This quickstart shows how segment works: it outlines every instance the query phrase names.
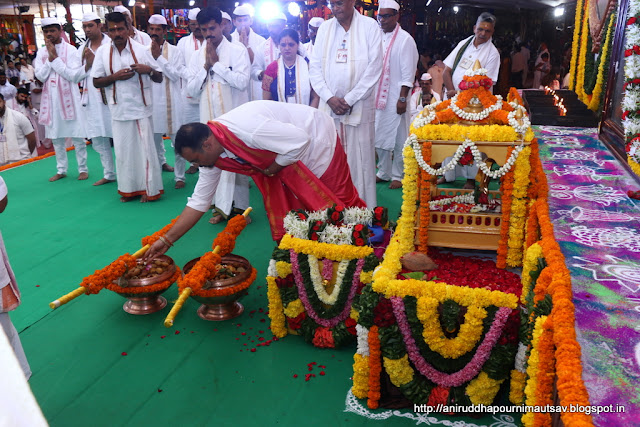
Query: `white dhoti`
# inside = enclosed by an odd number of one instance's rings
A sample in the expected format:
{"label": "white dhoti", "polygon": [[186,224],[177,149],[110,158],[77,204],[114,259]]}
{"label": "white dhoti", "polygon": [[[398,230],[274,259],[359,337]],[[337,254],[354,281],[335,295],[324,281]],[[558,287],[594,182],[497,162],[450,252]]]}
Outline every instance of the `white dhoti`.
{"label": "white dhoti", "polygon": [[157,154],[158,160],[159,163],[161,167],[166,163],[165,149],[164,144],[163,134],[155,133],[154,134],[154,142]]}
{"label": "white dhoti", "polygon": [[361,199],[371,208],[377,206],[376,188],[375,149],[375,122],[361,123],[357,126],[344,125],[339,119],[334,119],[342,145],[346,154],[353,183],[357,190]]}
{"label": "white dhoti", "polygon": [[393,111],[390,113],[384,110],[376,110],[375,134],[376,138],[375,143],[376,152],[378,156],[378,167],[377,177],[385,181],[396,180],[401,182],[403,175],[403,153],[404,144],[408,136],[409,126],[409,114],[398,115],[395,111],[395,105],[393,105]]}
{"label": "white dhoti", "polygon": [[[185,182],[185,170],[186,160],[176,152],[174,151],[175,156],[174,165],[174,173],[176,182],[180,181]],[[163,134],[154,133],[154,140],[157,151],[159,147],[163,150],[162,155],[158,154],[158,158],[162,166],[166,161],[166,157],[164,153],[164,145]],[[169,135],[171,142],[172,147],[175,147],[174,143],[175,139],[175,134],[171,134],[173,135]]]}
{"label": "white dhoti", "polygon": [[68,163],[66,147],[66,140],[70,139],[75,147],[75,152],[79,173],[88,172],[87,163],[87,151],[86,144],[83,138],[77,138],[57,138],[52,140],[56,157],[57,169],[57,173],[66,175],[68,167]]}
{"label": "white dhoti", "polygon": [[[458,164],[454,169],[449,171],[445,172],[444,177],[446,182],[451,182],[455,181],[457,177],[461,176],[467,179],[475,179],[479,169],[476,165],[468,165],[462,166]],[[452,157],[447,157],[442,163],[442,167],[446,166],[452,161]]]}
{"label": "white dhoti", "polygon": [[112,124],[114,145],[116,157],[116,169],[118,185],[118,191],[122,196],[127,197],[146,195],[149,200],[158,199],[163,192],[161,170],[154,142],[153,127],[151,117],[127,121],[113,120]]}
{"label": "white dhoti", "polygon": [[0,325],[4,331],[19,363],[27,381],[32,374],[30,367],[25,354],[17,331],[11,321],[8,313],[0,313]]}
{"label": "white dhoti", "polygon": [[214,212],[221,214],[226,218],[230,216],[233,208],[244,211],[249,205],[249,176],[234,173],[226,171],[222,171],[216,193],[212,202],[214,206]]}
{"label": "white dhoti", "polygon": [[106,137],[93,137],[91,141],[93,149],[99,154],[100,158],[103,168],[103,178],[111,181],[116,179],[115,167],[111,145],[110,138]]}

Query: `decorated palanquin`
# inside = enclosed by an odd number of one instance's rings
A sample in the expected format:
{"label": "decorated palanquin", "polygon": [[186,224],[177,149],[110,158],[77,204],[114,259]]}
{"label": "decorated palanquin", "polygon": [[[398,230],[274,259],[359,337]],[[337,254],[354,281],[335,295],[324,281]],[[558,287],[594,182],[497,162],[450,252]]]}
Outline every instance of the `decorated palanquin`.
{"label": "decorated palanquin", "polygon": [[[514,89],[506,102],[488,90],[492,84],[484,69],[477,65],[465,77],[460,87],[462,91],[451,100],[428,105],[414,121],[404,151],[405,170],[402,209],[394,235],[374,276],[372,284],[365,287],[360,298],[352,307],[358,322],[352,393],[359,398],[366,399],[370,408],[398,404],[398,398],[407,404],[452,405],[493,404],[507,399],[509,384],[523,385],[522,372],[516,368],[516,358],[520,345],[521,296],[522,286],[519,276],[503,269],[507,266],[519,266],[522,262],[530,195],[530,158],[532,147],[537,147],[522,101]],[[475,163],[480,169],[475,190],[436,190],[435,178],[459,164]],[[498,262],[443,255],[429,246],[455,247],[498,250]],[[404,257],[415,252],[429,254],[438,265],[434,271],[407,271]],[[500,178],[499,190],[489,190],[488,181]],[[447,157],[453,157],[448,166],[433,167]]]}
{"label": "decorated palanquin", "polygon": [[285,235],[273,253],[269,266],[267,281],[268,286],[269,314],[273,336],[281,338],[289,334],[299,335],[314,346],[324,348],[335,348],[355,341],[357,316],[352,307],[359,298],[364,285],[371,283],[374,268],[380,263],[375,251],[381,255],[391,233],[388,229],[387,208],[379,207],[371,209],[335,207],[315,212],[292,211],[284,219]]}
{"label": "decorated palanquin", "polygon": [[[522,261],[522,249],[528,200],[531,145],[534,137],[522,100],[515,89],[511,90],[506,101],[490,92],[491,81],[477,61],[476,66],[468,71],[460,85],[461,91],[450,100],[426,106],[413,122],[405,153],[409,166],[416,169],[416,198],[419,202],[416,240],[420,251],[425,252],[428,246],[498,250],[498,266],[519,266]],[[474,164],[479,167],[475,189],[441,189],[435,185],[435,178],[460,166]],[[500,179],[499,190],[489,190],[490,181]],[[438,168],[433,167],[449,157],[451,161]]]}

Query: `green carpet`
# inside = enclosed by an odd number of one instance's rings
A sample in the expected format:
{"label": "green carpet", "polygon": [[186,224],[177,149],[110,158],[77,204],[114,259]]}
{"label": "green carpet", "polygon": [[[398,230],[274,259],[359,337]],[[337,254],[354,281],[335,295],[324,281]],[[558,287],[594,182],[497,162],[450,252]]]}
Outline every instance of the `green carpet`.
{"label": "green carpet", "polygon": [[[234,253],[248,258],[258,270],[258,278],[243,301],[245,314],[229,322],[206,322],[195,315],[199,304],[189,299],[170,330],[162,325],[169,308],[148,316],[132,316],[121,310],[125,299],[105,289],[99,295],[83,296],[52,312],[47,303],[77,287],[83,277],[102,267],[122,254],[140,249],[140,239],[162,227],[181,212],[198,176],[188,175],[186,189],[174,190],[172,173],[163,173],[165,194],[158,202],[143,204],[138,202],[120,203],[115,183],[93,188],[91,184],[102,176],[98,155],[89,147],[90,180],[78,182],[74,152],[69,153],[69,177],[51,184],[47,179],[55,173],[55,157],[2,172],[9,189],[9,205],[0,218],[0,228],[23,295],[23,304],[11,315],[34,373],[29,383],[48,421],[53,426],[256,425],[363,425],[373,423],[369,418],[345,410],[345,399],[351,383],[353,347],[340,350],[319,350],[293,335],[251,352],[261,337],[272,338],[268,328],[265,272],[273,247],[260,194],[253,185],[251,195],[253,223],[246,228],[237,243]],[[181,266],[210,249],[213,238],[223,227],[209,225],[207,215],[167,253]],[[402,191],[388,189],[384,182],[378,185],[379,205],[389,206],[391,219],[398,216]],[[417,415],[393,416],[390,411],[377,410],[379,420],[387,417],[384,425],[416,425]],[[488,425],[496,422],[498,416],[478,419],[454,418],[463,425]],[[305,383],[304,377],[311,362],[326,366],[323,377],[317,365],[312,370],[316,377]],[[165,295],[171,304],[178,294],[175,284]],[[167,142],[167,157],[172,164],[173,152]],[[442,423],[443,417],[432,418],[431,423]]]}

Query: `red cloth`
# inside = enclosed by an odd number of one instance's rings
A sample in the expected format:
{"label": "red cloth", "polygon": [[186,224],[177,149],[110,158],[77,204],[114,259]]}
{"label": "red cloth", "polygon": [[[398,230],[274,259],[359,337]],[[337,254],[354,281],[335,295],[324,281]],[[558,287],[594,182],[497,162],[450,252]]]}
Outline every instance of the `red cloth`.
{"label": "red cloth", "polygon": [[343,205],[347,207],[366,207],[365,203],[360,199],[351,179],[345,154],[337,137],[334,156],[329,167],[320,180],[300,161],[287,166],[270,178],[257,169],[264,170],[274,162],[277,154],[269,151],[250,148],[221,123],[210,121],[208,125],[217,141],[226,149],[247,163],[242,163],[234,159],[220,158],[214,165],[223,170],[251,176],[262,194],[272,233],[273,239],[279,241],[284,235],[283,219],[290,210],[301,209],[312,211],[328,208],[334,204]]}

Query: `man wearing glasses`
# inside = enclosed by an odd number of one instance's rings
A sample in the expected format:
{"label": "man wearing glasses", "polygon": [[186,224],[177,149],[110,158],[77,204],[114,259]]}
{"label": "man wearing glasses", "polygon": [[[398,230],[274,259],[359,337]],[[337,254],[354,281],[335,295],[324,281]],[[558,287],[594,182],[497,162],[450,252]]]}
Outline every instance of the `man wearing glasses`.
{"label": "man wearing glasses", "polygon": [[313,52],[310,58],[310,80],[313,88],[320,97],[319,109],[329,114],[334,120],[339,137],[346,153],[352,179],[360,195],[369,207],[376,206],[375,165],[375,95],[374,90],[380,76],[382,67],[382,56],[381,33],[376,21],[361,14],[354,9],[355,0],[337,0],[330,4],[334,17],[319,27]]}
{"label": "man wearing glasses", "polygon": [[378,169],[376,181],[391,181],[389,188],[394,189],[401,188],[401,182],[403,175],[403,157],[402,152],[404,143],[408,136],[410,115],[407,106],[416,71],[419,56],[415,41],[398,23],[400,5],[395,0],[379,0],[378,18],[383,34],[383,55],[382,74],[375,91],[375,103],[376,107],[375,122],[375,145],[378,158]]}

